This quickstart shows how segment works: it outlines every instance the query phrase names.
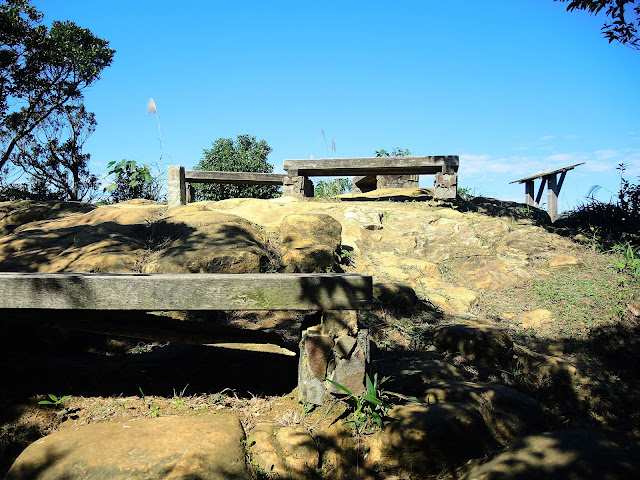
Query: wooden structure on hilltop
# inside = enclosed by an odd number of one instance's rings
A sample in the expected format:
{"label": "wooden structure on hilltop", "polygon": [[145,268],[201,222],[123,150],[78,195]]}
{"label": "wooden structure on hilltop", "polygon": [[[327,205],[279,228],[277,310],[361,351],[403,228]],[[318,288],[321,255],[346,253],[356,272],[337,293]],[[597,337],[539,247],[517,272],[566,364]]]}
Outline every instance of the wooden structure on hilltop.
{"label": "wooden structure on hilltop", "polygon": [[[553,223],[558,219],[557,206],[557,200],[567,172],[584,163],[584,162],[554,170],[540,173],[510,182],[510,184],[517,183],[525,183],[525,203],[531,206],[538,207],[544,190],[545,185],[547,185],[548,197],[548,213]],[[534,181],[539,178],[543,179],[534,201]],[[559,173],[561,178],[556,178]]]}

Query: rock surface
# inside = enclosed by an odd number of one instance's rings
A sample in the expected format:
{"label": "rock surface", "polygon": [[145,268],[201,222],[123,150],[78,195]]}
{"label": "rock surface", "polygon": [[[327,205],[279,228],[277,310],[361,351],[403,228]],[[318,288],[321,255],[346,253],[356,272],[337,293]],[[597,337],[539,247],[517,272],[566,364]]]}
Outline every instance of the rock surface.
{"label": "rock surface", "polygon": [[369,467],[385,470],[399,470],[416,474],[435,474],[460,464],[471,458],[479,458],[488,448],[491,441],[483,419],[478,411],[461,403],[445,403],[425,406],[415,405],[394,407],[390,412],[391,419],[382,431],[378,433],[370,443],[370,452],[366,462]]}
{"label": "rock surface", "polygon": [[20,480],[36,478],[40,480],[107,479],[156,479],[161,478],[184,479],[245,479],[250,477],[245,462],[245,454],[242,444],[244,432],[237,416],[232,413],[191,417],[159,418],[120,423],[99,423],[60,431],[43,438],[29,446],[18,458],[6,476],[6,480]]}
{"label": "rock surface", "polygon": [[639,465],[637,455],[624,450],[595,432],[577,431],[560,431],[525,437],[515,443],[506,450],[485,464],[475,468],[466,476],[464,480],[536,480],[540,479],[557,480],[629,480],[637,477]]}
{"label": "rock surface", "polygon": [[532,398],[522,393],[503,385],[482,384],[474,382],[452,381],[436,381],[427,385],[421,399],[428,403],[457,402],[464,403],[477,409],[482,415],[486,424],[494,439],[501,444],[506,444],[524,435],[541,430],[544,425],[544,418],[542,410],[537,402]]}
{"label": "rock surface", "polygon": [[498,328],[486,325],[457,324],[437,327],[434,332],[434,343],[438,349],[456,352],[468,357],[480,364],[490,366],[507,364],[513,356],[513,342],[507,333]]}

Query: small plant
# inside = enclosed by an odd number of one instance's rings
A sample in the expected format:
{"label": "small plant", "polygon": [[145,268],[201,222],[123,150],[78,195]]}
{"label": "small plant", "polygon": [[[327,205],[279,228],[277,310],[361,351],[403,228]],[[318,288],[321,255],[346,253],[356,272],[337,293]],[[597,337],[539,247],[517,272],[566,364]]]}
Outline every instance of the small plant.
{"label": "small plant", "polygon": [[340,247],[336,250],[335,254],[339,264],[350,265],[352,264],[352,251],[351,251],[344,247]]}
{"label": "small plant", "polygon": [[107,165],[110,169],[108,173],[114,177],[114,181],[111,185],[106,186],[104,190],[110,192],[111,200],[116,203],[137,198],[144,199],[155,200],[159,199],[158,185],[151,172],[147,164],[140,166],[134,161],[124,159],[119,162],[112,161]]}
{"label": "small plant", "polygon": [[615,244],[611,250],[614,253],[619,255],[618,259],[614,260],[613,264],[620,272],[627,271],[636,279],[640,276],[640,247],[633,247],[629,242],[624,244]]}
{"label": "small plant", "polygon": [[43,400],[39,402],[38,403],[42,405],[52,405],[57,406],[62,404],[66,399],[71,398],[71,395],[67,395],[60,397],[55,396],[57,395],[52,394],[48,394],[50,400]]}
{"label": "small plant", "polygon": [[390,405],[387,401],[387,393],[381,389],[381,385],[390,378],[385,376],[379,383],[377,373],[373,377],[373,382],[368,374],[365,376],[366,388],[366,392],[359,396],[355,395],[345,386],[327,378],[325,380],[346,393],[353,404],[354,410],[344,424],[351,424],[358,435],[365,433],[372,433],[377,427],[381,429],[384,427],[383,417],[386,416]]}

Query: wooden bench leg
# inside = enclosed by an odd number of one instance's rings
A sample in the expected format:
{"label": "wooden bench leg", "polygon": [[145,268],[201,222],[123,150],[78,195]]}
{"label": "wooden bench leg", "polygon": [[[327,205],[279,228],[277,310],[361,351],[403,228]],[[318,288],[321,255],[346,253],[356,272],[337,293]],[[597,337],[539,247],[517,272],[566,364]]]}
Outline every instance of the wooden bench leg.
{"label": "wooden bench leg", "polygon": [[357,330],[357,311],[324,311],[321,324],[309,328],[303,332],[300,348],[300,355],[298,375],[299,400],[321,406],[331,394],[343,394],[346,393],[326,380],[327,378],[346,387],[355,395],[359,395],[365,392],[365,375],[367,366],[370,361],[370,354],[368,330]]}

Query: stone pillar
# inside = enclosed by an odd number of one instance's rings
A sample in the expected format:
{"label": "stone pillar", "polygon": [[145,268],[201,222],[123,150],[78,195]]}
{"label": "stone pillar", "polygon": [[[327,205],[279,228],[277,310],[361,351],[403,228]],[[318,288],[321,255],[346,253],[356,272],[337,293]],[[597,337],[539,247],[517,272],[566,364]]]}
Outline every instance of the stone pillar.
{"label": "stone pillar", "polygon": [[435,175],[434,190],[434,198],[439,199],[455,199],[457,196],[457,174],[453,173],[438,173]]}
{"label": "stone pillar", "polygon": [[169,208],[186,204],[185,173],[185,168],[181,166],[168,166],[168,173],[167,202]]}
{"label": "stone pillar", "polygon": [[306,176],[285,176],[283,182],[283,196],[291,196],[299,198],[310,197],[314,197],[314,187],[312,182]]}
{"label": "stone pillar", "polygon": [[309,328],[303,332],[300,348],[300,354],[298,378],[299,400],[317,405],[321,405],[333,394],[343,395],[345,392],[325,380],[329,379],[344,386],[355,395],[359,395],[365,392],[365,380],[366,367],[370,361],[368,329],[358,331],[356,311],[335,311],[323,311],[322,323]]}

